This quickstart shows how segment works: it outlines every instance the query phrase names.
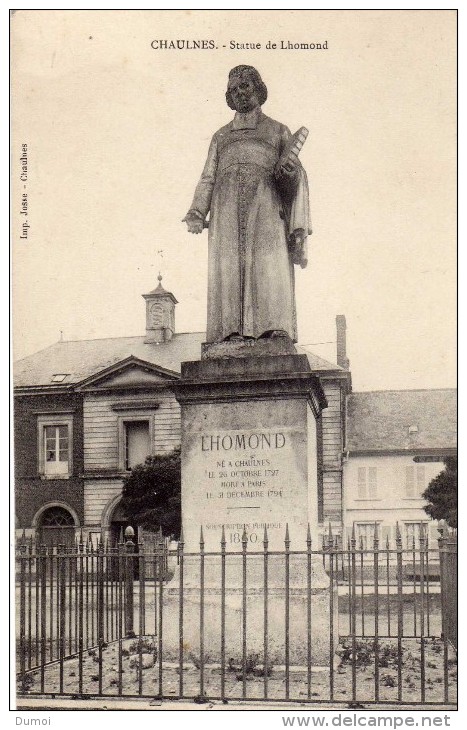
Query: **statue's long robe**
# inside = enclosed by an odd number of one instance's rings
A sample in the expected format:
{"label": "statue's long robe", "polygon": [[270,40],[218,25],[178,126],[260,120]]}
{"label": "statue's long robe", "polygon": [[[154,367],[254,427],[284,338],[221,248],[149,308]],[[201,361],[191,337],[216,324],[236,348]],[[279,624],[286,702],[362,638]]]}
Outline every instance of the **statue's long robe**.
{"label": "statue's long robe", "polygon": [[291,136],[288,128],[266,116],[259,107],[247,115],[237,114],[234,120],[214,134],[203,173],[196,189],[192,207],[204,217],[210,212],[209,230],[207,342],[219,342],[234,333],[257,338],[272,330],[284,330],[295,342],[297,338],[294,286],[293,258],[298,262],[289,249],[288,242],[296,230],[302,230],[306,239],[309,230],[308,195],[306,175],[301,165],[296,180],[285,179],[278,182],[274,176],[274,168]]}

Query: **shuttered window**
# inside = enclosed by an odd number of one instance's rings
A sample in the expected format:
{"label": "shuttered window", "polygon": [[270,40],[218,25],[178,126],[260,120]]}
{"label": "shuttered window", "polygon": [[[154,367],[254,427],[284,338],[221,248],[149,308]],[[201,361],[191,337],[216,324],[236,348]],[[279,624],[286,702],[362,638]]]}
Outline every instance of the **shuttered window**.
{"label": "shuttered window", "polygon": [[357,522],[355,525],[356,549],[359,550],[374,550],[375,529],[376,527],[376,536],[379,542],[379,547],[382,548],[380,543],[381,539],[380,524],[373,522]]}
{"label": "shuttered window", "polygon": [[358,499],[373,499],[377,498],[378,491],[377,488],[377,467],[359,467],[357,477],[358,482],[357,487]]}
{"label": "shuttered window", "polygon": [[427,535],[427,523],[423,522],[406,522],[404,526],[405,533],[404,538],[404,548],[408,550],[412,549],[419,550],[420,548],[420,537],[422,526],[424,526],[424,534]]}
{"label": "shuttered window", "polygon": [[405,494],[407,498],[420,498],[426,486],[425,468],[424,465],[411,465],[405,467]]}

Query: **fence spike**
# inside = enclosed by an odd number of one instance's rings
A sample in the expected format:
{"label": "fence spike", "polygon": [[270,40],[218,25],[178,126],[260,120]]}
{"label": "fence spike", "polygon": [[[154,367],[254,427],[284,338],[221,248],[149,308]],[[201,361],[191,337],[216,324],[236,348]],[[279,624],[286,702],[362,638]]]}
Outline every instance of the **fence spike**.
{"label": "fence spike", "polygon": [[290,546],[289,527],[287,522],[286,525],[285,539],[284,541],[286,550],[288,550]]}
{"label": "fence spike", "polygon": [[181,526],[179,541],[179,545],[183,547],[184,545],[184,539],[183,526]]}
{"label": "fence spike", "polygon": [[204,547],[205,543],[204,541],[203,528],[201,524],[200,531],[200,549],[204,551]]}
{"label": "fence spike", "polygon": [[328,529],[328,533],[329,541],[331,542],[333,537],[331,521],[329,521]]}
{"label": "fence spike", "polygon": [[221,549],[225,551],[226,543],[225,530],[224,525],[222,525],[221,540]]}
{"label": "fence spike", "polygon": [[311,535],[310,525],[308,522],[307,529],[307,535],[306,539],[307,547],[310,548],[311,548],[311,544],[312,540]]}
{"label": "fence spike", "polygon": [[267,550],[269,539],[268,541],[268,536],[267,527],[265,523],[264,527],[263,538],[263,546],[265,550]]}
{"label": "fence spike", "polygon": [[243,527],[242,540],[242,545],[245,547],[248,541],[247,533],[246,532],[246,528],[245,523]]}

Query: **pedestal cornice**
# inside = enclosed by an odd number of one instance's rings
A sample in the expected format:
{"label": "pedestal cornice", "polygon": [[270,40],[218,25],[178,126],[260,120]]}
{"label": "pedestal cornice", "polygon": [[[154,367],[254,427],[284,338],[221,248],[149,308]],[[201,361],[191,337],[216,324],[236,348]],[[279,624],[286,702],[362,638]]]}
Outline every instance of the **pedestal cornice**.
{"label": "pedestal cornice", "polygon": [[316,416],[327,406],[327,401],[318,377],[312,373],[306,355],[291,354],[285,355],[194,361],[182,363],[181,379],[173,384],[175,395],[180,404],[238,401],[290,398],[307,398]]}

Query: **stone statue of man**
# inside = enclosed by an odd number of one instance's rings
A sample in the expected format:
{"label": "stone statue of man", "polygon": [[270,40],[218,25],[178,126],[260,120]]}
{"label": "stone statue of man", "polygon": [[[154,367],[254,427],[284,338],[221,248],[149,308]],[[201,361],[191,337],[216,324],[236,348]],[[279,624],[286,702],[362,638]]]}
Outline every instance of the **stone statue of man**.
{"label": "stone statue of man", "polygon": [[286,337],[297,340],[294,288],[294,263],[306,267],[306,237],[311,232],[309,224],[308,189],[306,174],[296,155],[289,155],[286,165],[278,164],[282,154],[289,144],[292,136],[287,127],[265,115],[261,108],[267,98],[267,89],[256,68],[243,65],[230,70],[226,98],[228,106],[236,111],[232,121],[213,135],[206,163],[190,209],[184,219],[191,233],[202,233],[204,226],[209,228],[207,341],[212,343],[235,338]]}

